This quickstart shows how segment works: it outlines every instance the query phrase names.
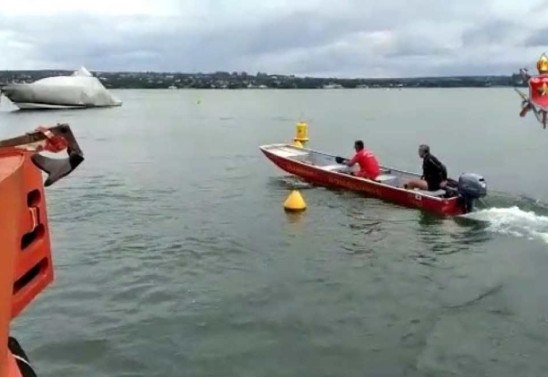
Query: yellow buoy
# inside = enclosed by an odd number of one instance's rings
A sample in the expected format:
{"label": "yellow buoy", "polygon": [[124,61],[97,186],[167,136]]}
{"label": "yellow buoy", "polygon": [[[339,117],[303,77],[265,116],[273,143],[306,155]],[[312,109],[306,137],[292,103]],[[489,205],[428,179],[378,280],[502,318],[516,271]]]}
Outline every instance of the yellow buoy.
{"label": "yellow buoy", "polygon": [[306,204],[302,196],[299,191],[295,190],[293,190],[287,198],[285,202],[284,203],[284,209],[287,211],[293,212],[304,211],[306,208]]}
{"label": "yellow buoy", "polygon": [[299,148],[303,148],[303,144],[299,141],[297,139],[295,142],[294,140],[293,146]]}
{"label": "yellow buoy", "polygon": [[294,139],[294,141],[298,141],[299,142],[304,146],[309,139],[308,136],[308,124],[302,121],[296,124],[296,133]]}

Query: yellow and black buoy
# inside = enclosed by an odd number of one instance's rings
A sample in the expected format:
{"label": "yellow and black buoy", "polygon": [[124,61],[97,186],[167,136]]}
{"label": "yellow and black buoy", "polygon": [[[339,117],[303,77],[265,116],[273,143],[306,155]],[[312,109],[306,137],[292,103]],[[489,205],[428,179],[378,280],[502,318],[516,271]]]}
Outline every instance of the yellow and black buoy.
{"label": "yellow and black buoy", "polygon": [[307,207],[305,202],[302,196],[299,191],[295,190],[293,190],[287,198],[285,202],[284,203],[284,209],[289,212],[297,212],[304,211]]}
{"label": "yellow and black buoy", "polygon": [[302,121],[296,124],[296,133],[294,138],[294,142],[300,142],[303,146],[309,141],[308,134],[308,125],[306,122]]}

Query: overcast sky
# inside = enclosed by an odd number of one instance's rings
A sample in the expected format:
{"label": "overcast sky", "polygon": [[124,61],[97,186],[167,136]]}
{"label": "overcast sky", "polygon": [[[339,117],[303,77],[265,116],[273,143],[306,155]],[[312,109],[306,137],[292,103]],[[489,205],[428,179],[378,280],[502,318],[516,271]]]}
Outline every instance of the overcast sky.
{"label": "overcast sky", "polygon": [[0,69],[76,69],[83,65],[90,70],[107,71],[139,70],[191,72],[236,71],[343,77],[394,77],[447,75],[510,74],[525,66],[532,68],[542,52],[548,52],[548,0],[331,0],[107,0],[79,1],[51,0],[1,0],[0,5]]}

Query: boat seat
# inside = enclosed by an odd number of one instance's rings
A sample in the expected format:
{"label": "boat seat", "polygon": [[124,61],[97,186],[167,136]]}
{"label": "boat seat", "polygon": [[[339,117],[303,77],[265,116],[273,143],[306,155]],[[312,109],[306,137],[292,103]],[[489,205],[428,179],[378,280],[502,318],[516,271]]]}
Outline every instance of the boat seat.
{"label": "boat seat", "polygon": [[397,181],[398,181],[398,177],[394,175],[386,174],[381,174],[376,177],[375,181],[381,183],[389,185],[396,185]]}
{"label": "boat seat", "polygon": [[333,165],[329,165],[321,166],[321,170],[322,169],[330,171],[334,171],[345,170],[348,168],[346,165],[340,164],[331,164]]}
{"label": "boat seat", "polygon": [[414,192],[419,193],[423,195],[431,196],[440,197],[444,196],[446,193],[446,191],[442,189],[439,189],[435,191],[431,191],[415,189]]}

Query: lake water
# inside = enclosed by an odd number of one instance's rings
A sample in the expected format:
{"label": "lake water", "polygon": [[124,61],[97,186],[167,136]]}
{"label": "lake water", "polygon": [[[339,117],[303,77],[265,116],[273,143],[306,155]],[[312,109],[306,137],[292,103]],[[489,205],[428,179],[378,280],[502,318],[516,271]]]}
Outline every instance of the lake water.
{"label": "lake water", "polygon": [[[544,164],[548,155],[548,133],[531,116],[519,118],[520,99],[511,88],[484,89],[320,90],[122,90],[113,92],[125,102],[121,108],[38,112],[17,112],[3,97],[0,107],[0,137],[10,137],[42,125],[69,122],[87,158],[73,174],[47,189],[56,281],[13,323],[12,334],[20,340],[40,376],[448,376],[540,376],[547,370],[548,314],[548,182]],[[310,148],[350,156],[355,139],[363,139],[384,165],[420,172],[421,162],[417,155],[417,144],[428,143],[455,178],[462,172],[482,173],[490,188],[482,211],[462,218],[442,218],[359,195],[305,186],[275,167],[258,150],[260,144],[290,141],[300,118],[309,122]],[[281,207],[284,200],[292,188],[300,188],[309,208],[300,215],[287,215]]]}

